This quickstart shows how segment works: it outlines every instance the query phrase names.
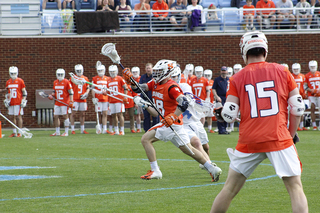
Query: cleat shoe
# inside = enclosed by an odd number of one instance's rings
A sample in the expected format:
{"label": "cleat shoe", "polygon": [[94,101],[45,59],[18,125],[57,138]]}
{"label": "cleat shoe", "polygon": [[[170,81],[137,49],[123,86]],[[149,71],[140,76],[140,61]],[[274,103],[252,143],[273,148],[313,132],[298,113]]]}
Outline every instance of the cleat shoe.
{"label": "cleat shoe", "polygon": [[65,137],[68,136],[68,132],[67,134],[66,132],[61,135],[61,136]]}
{"label": "cleat shoe", "polygon": [[298,126],[297,131],[301,131],[303,130],[299,127]]}
{"label": "cleat shoe", "polygon": [[135,130],[131,130],[131,133],[136,133],[136,131]]}
{"label": "cleat shoe", "polygon": [[135,132],[140,133],[142,131],[139,129]]}
{"label": "cleat shoe", "polygon": [[317,130],[319,129],[315,126],[314,125],[313,130]]}
{"label": "cleat shoe", "polygon": [[304,127],[301,129],[304,131],[308,131],[308,129]]}
{"label": "cleat shoe", "polygon": [[113,134],[115,132],[111,132],[108,130],[106,130],[106,133],[109,134]]}
{"label": "cleat shoe", "polygon": [[111,135],[115,135],[115,132],[111,132],[113,133],[108,133]]}
{"label": "cleat shoe", "polygon": [[160,170],[156,170],[156,171],[149,170],[147,173],[147,174],[144,175],[139,178],[146,180],[155,179],[162,179],[162,174]]}
{"label": "cleat shoe", "polygon": [[208,133],[215,133],[215,130],[214,132],[212,129],[208,131],[210,132]]}
{"label": "cleat shoe", "polygon": [[201,164],[199,164],[199,168],[205,170],[207,169]]}
{"label": "cleat shoe", "polygon": [[210,172],[210,174],[212,178],[212,182],[216,182],[219,181],[219,178],[222,173],[222,170],[217,166],[215,165],[217,164],[212,164],[213,166],[213,168]]}
{"label": "cleat shoe", "polygon": [[70,133],[72,134],[76,134],[74,130]]}
{"label": "cleat shoe", "polygon": [[125,133],[121,131],[120,130],[119,135],[125,135]]}
{"label": "cleat shoe", "polygon": [[60,132],[58,135],[56,132],[50,135],[51,136],[60,136]]}
{"label": "cleat shoe", "polygon": [[119,135],[119,132],[114,132],[114,135]]}
{"label": "cleat shoe", "polygon": [[13,133],[9,136],[7,137],[16,137],[17,136],[16,133]]}
{"label": "cleat shoe", "polygon": [[21,137],[21,134],[19,133],[18,132],[17,137]]}
{"label": "cleat shoe", "polygon": [[90,134],[88,132],[84,130],[84,131],[80,133],[82,134]]}

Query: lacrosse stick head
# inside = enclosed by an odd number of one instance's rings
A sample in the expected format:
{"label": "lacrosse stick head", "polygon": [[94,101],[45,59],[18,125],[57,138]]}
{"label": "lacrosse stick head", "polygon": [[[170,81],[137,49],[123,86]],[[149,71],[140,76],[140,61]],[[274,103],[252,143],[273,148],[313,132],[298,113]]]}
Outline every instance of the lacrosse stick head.
{"label": "lacrosse stick head", "polygon": [[96,64],[95,68],[96,67],[97,68],[102,65],[101,61],[97,61]]}
{"label": "lacrosse stick head", "polygon": [[185,95],[187,98],[192,107],[198,112],[202,114],[201,116],[204,115],[203,117],[205,117],[209,116],[212,111],[213,111],[214,107],[214,106],[211,102],[205,101],[203,100],[191,93],[185,93]]}
{"label": "lacrosse stick head", "polygon": [[28,132],[30,130],[26,128],[22,128],[21,131],[21,132],[24,137],[25,138],[29,139],[32,138],[33,134]]}
{"label": "lacrosse stick head", "polygon": [[49,95],[43,92],[45,91],[39,91],[38,94],[43,98],[47,98],[48,96]]}
{"label": "lacrosse stick head", "polygon": [[101,134],[101,130],[100,125],[97,124],[96,127],[96,134]]}
{"label": "lacrosse stick head", "polygon": [[74,84],[79,85],[84,85],[86,82],[86,80],[82,78],[79,77],[73,73],[69,73],[70,77],[71,75],[71,80]]}
{"label": "lacrosse stick head", "polygon": [[113,43],[108,43],[104,45],[101,50],[101,54],[102,54],[110,58],[113,62],[113,63],[118,64],[120,64],[120,58],[115,48],[115,44]]}

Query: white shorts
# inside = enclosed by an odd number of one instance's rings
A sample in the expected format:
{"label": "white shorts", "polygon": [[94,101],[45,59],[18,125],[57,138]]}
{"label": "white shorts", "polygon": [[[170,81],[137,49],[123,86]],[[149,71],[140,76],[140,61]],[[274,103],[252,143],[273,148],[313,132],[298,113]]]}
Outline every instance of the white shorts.
{"label": "white shorts", "polygon": [[230,168],[237,172],[242,174],[248,178],[253,172],[256,168],[264,159],[268,158],[273,166],[279,178],[286,177],[296,176],[301,175],[302,166],[297,153],[294,144],[288,148],[283,150],[271,152],[253,153],[243,153],[236,150],[234,151],[230,148],[227,149],[227,153],[231,162],[230,164]]}
{"label": "white shorts", "polygon": [[320,97],[316,97],[310,96],[308,98],[310,102],[310,107],[313,102],[315,105],[315,107],[320,107]]}
{"label": "white shorts", "polygon": [[192,123],[184,124],[183,125],[183,126],[190,139],[195,136],[199,138],[201,142],[202,145],[204,145],[208,143],[209,142],[208,138],[207,133],[204,128],[202,123],[200,121]]}
{"label": "white shorts", "polygon": [[209,113],[206,117],[214,117],[213,109],[214,110],[213,108],[212,108]]}
{"label": "white shorts", "polygon": [[24,114],[23,109],[20,105],[16,105],[12,106],[9,106],[8,109],[8,113],[9,115],[13,115],[17,116],[18,115],[22,115]]}
{"label": "white shorts", "polygon": [[68,111],[68,108],[70,107],[64,106],[60,106],[54,105],[54,115],[66,115]]}
{"label": "white shorts", "polygon": [[112,114],[120,113],[121,112],[125,112],[125,107],[123,103],[110,103],[109,106],[111,113]]}
{"label": "white shorts", "polygon": [[170,141],[177,147],[183,146],[191,142],[187,134],[182,125],[177,125],[173,124],[172,126],[174,130],[175,130],[182,140],[182,142],[179,138],[171,129],[172,128],[168,128],[162,123],[158,123],[149,130],[148,131],[155,129],[156,131],[155,137],[160,140],[165,141],[165,142]]}
{"label": "white shorts", "polygon": [[97,106],[96,104],[95,107],[95,112],[100,112],[107,111],[109,108],[109,102],[98,102]]}
{"label": "white shorts", "polygon": [[73,107],[73,109],[71,110],[76,111],[87,111],[87,102],[74,102]]}

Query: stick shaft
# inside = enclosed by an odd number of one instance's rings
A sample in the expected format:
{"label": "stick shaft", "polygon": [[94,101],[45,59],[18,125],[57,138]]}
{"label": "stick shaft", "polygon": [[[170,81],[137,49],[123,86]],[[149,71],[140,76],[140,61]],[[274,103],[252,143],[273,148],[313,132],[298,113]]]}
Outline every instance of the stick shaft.
{"label": "stick shaft", "polygon": [[1,113],[0,112],[0,116],[1,116],[6,120],[13,126],[17,129],[23,134],[25,131],[22,130],[18,127],[6,117]]}

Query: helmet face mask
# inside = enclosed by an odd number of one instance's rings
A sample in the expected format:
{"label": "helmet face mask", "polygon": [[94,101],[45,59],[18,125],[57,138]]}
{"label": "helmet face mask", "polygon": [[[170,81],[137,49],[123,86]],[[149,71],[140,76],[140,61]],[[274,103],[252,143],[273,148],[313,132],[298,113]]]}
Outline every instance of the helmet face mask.
{"label": "helmet face mask", "polygon": [[174,71],[173,71],[171,76],[172,80],[173,80],[177,83],[180,83],[181,79],[181,71],[180,67],[177,66]]}
{"label": "helmet face mask", "polygon": [[138,67],[133,67],[131,70],[132,74],[134,78],[138,78],[140,75],[140,68]]}
{"label": "helmet face mask", "polygon": [[155,82],[155,83],[159,83],[165,79],[169,78],[177,66],[175,61],[169,60],[161,60],[156,63],[156,64],[153,68],[152,76]]}
{"label": "helmet face mask", "polygon": [[238,73],[240,70],[241,72],[242,66],[241,64],[235,64],[233,68],[233,70],[234,74]]}
{"label": "helmet face mask", "polygon": [[309,62],[309,68],[312,73],[315,73],[317,71],[318,67],[317,61],[313,60]]}
{"label": "helmet face mask", "polygon": [[294,63],[292,66],[292,70],[293,74],[298,75],[300,73],[301,69],[301,67],[299,63]]}
{"label": "helmet face mask", "polygon": [[205,75],[203,76],[209,80],[211,80],[212,76],[212,71],[208,69],[206,70],[205,70],[203,75]]}
{"label": "helmet face mask", "polygon": [[118,74],[118,69],[116,65],[110,65],[109,68],[109,73],[110,77],[115,78]]}
{"label": "helmet face mask", "polygon": [[233,69],[230,67],[228,67],[227,70],[227,77],[229,77],[230,78],[233,74]]}
{"label": "helmet face mask", "polygon": [[105,74],[105,66],[103,65],[101,65],[96,68],[97,69],[97,73],[99,77],[103,77]]}
{"label": "helmet face mask", "polygon": [[56,76],[59,81],[62,81],[65,77],[65,70],[63,69],[57,69],[56,72]]}
{"label": "helmet face mask", "polygon": [[83,70],[84,72],[83,66],[81,64],[77,64],[76,66],[75,64],[75,71],[76,75],[80,77],[81,76],[83,75]]}
{"label": "helmet face mask", "polygon": [[193,64],[187,64],[185,68],[185,72],[184,70],[185,74],[185,75],[190,76],[194,75],[193,74],[194,66]]}
{"label": "helmet face mask", "polygon": [[18,68],[15,66],[11,66],[9,69],[9,74],[11,78],[11,79],[15,80],[18,76]]}
{"label": "helmet face mask", "polygon": [[203,67],[202,66],[199,66],[195,67],[195,74],[197,78],[201,78],[203,75]]}

